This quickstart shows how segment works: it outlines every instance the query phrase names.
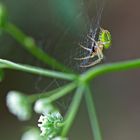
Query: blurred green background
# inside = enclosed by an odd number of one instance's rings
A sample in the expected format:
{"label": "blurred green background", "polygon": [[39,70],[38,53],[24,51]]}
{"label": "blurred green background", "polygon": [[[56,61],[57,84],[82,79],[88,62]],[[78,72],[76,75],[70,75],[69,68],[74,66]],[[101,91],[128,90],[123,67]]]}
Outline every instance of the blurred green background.
{"label": "blurred green background", "polygon": [[[75,62],[72,55],[77,53],[79,46],[77,45],[80,38],[85,31],[88,23],[87,16],[91,17],[96,15],[95,8],[95,4],[101,4],[101,0],[96,2],[92,0],[66,0],[11,0],[1,0],[6,6],[9,12],[9,19],[26,33],[34,38],[38,44],[38,46],[61,62],[62,62],[75,69]],[[140,78],[140,70],[134,70],[132,71],[115,73],[99,77],[93,81],[92,85],[95,103],[103,134],[104,140],[140,140],[140,92],[139,88]],[[140,57],[140,26],[140,1],[136,0],[106,0],[106,5],[102,16],[101,25],[103,27],[111,32],[113,39],[113,44],[111,48],[105,52],[105,63],[138,58]],[[29,94],[51,89],[63,83],[63,81],[59,81],[55,82],[55,80],[49,79],[20,72],[6,70],[4,81],[0,83],[0,140],[19,140],[27,125],[37,125],[37,120],[39,116],[35,116],[30,122],[20,122],[12,115],[8,111],[5,102],[5,98],[8,91],[13,90],[18,90]],[[16,41],[6,34],[4,33],[0,38],[0,57],[11,60],[15,62],[30,64],[45,67],[45,65],[38,61],[22,48]],[[90,126],[84,101],[83,102],[73,126],[69,134],[70,140],[92,140]],[[65,112],[71,99],[65,98],[62,105],[58,101],[58,104],[64,112]]]}

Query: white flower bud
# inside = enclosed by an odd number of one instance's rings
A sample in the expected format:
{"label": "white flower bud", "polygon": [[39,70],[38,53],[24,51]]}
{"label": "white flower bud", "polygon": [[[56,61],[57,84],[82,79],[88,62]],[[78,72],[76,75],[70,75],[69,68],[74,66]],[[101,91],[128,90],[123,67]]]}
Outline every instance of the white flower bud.
{"label": "white flower bud", "polygon": [[36,113],[40,113],[41,115],[41,113],[45,114],[49,114],[48,113],[56,111],[56,107],[55,109],[54,106],[50,104],[49,105],[47,101],[46,103],[46,99],[41,99],[37,100],[34,106],[34,110]]}
{"label": "white flower bud", "polygon": [[60,137],[56,137],[51,140],[69,140],[66,138],[62,137],[58,136]]}
{"label": "white flower bud", "polygon": [[7,105],[9,109],[9,110],[12,114],[16,115],[18,119],[23,121],[24,120],[28,120],[31,116],[31,105],[26,95],[23,94],[16,91],[10,91],[7,96],[7,100],[5,101],[7,101]]}
{"label": "white flower bud", "polygon": [[25,132],[22,136],[21,140],[44,140],[40,135],[40,133],[38,129],[34,128],[31,129]]}

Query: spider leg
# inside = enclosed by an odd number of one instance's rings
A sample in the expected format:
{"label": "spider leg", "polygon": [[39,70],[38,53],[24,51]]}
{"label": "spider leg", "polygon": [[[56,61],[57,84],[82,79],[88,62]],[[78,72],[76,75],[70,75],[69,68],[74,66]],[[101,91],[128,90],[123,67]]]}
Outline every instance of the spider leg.
{"label": "spider leg", "polygon": [[100,29],[102,32],[104,30],[101,26]]}
{"label": "spider leg", "polygon": [[73,58],[76,60],[84,60],[92,58],[91,56],[85,56],[87,57],[77,58]]}
{"label": "spider leg", "polygon": [[88,35],[86,36],[93,41],[93,43],[94,41],[96,45],[96,42],[93,38]]}
{"label": "spider leg", "polygon": [[90,52],[91,52],[91,49],[87,48],[80,44],[79,45],[80,47]]}
{"label": "spider leg", "polygon": [[93,41],[93,44],[94,42],[96,46],[98,46],[97,43],[97,41],[93,38],[88,35],[86,36]]}
{"label": "spider leg", "polygon": [[100,49],[99,47],[97,50],[97,53],[98,59],[91,63],[92,64],[84,65],[79,66],[82,67],[90,67],[99,63],[99,61],[100,63],[103,58],[103,54],[101,50]]}
{"label": "spider leg", "polygon": [[104,59],[102,58],[104,57],[101,49],[99,48],[97,48],[98,54],[100,59]]}
{"label": "spider leg", "polygon": [[85,57],[77,58],[73,58],[76,60],[84,60],[93,58],[98,54],[93,53],[90,55]]}
{"label": "spider leg", "polygon": [[109,43],[109,41],[105,42],[101,43],[104,45]]}

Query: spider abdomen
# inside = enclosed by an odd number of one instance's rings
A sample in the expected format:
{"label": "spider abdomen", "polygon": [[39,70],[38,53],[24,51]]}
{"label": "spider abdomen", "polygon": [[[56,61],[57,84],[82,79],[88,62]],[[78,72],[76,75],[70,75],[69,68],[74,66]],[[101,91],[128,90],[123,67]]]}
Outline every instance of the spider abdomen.
{"label": "spider abdomen", "polygon": [[99,36],[99,40],[103,45],[105,49],[107,49],[111,46],[112,42],[112,40],[110,32],[107,30],[105,30],[101,28],[101,30]]}

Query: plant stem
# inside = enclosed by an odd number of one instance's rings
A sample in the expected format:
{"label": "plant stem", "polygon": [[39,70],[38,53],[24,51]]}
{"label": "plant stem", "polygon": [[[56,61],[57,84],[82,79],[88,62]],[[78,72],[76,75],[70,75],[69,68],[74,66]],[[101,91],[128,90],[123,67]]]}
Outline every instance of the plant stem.
{"label": "plant stem", "polygon": [[137,60],[133,60],[121,62],[112,63],[108,64],[104,64],[99,66],[94,67],[90,69],[89,70],[82,74],[81,79],[83,81],[87,81],[87,82],[100,75],[106,74],[106,73],[122,71],[131,69],[140,68],[140,59],[135,59]]}
{"label": "plant stem", "polygon": [[92,130],[93,135],[94,139],[95,140],[102,140],[101,130],[100,129],[97,116],[96,113],[95,105],[92,97],[92,94],[88,86],[87,87],[87,91],[86,89],[87,93],[85,95],[86,102],[89,116]]}
{"label": "plant stem", "polygon": [[29,100],[33,103],[37,100],[39,99],[46,98],[58,92],[67,86],[63,86],[61,87],[60,87],[56,89],[46,92],[42,93],[37,93],[29,96]]}
{"label": "plant stem", "polygon": [[62,131],[61,135],[62,137],[66,137],[67,134],[72,124],[77,112],[82,98],[84,91],[84,86],[79,86],[76,92],[71,104],[69,109],[65,117],[65,124]]}
{"label": "plant stem", "polygon": [[30,37],[29,37],[26,35],[18,28],[13,24],[11,23],[7,23],[4,27],[3,29],[19,42],[24,48],[34,56],[43,62],[47,64],[52,67],[56,66],[55,67],[55,68],[62,71],[71,72],[71,70],[67,68],[63,65],[47,54],[42,50],[38,47],[37,46],[35,43],[35,41]]}
{"label": "plant stem", "polygon": [[66,95],[67,94],[75,88],[76,88],[77,84],[74,82],[70,84],[69,84],[61,89],[61,90],[52,95],[45,100],[47,101],[45,102],[50,103]]}
{"label": "plant stem", "polygon": [[77,78],[77,76],[73,74],[69,74],[55,71],[48,70],[37,67],[27,65],[19,64],[6,60],[2,59],[0,59],[0,65],[2,65],[2,68],[6,68],[11,69],[18,70],[31,73],[33,74],[37,74],[49,77],[52,77],[62,79],[69,80],[73,80]]}

